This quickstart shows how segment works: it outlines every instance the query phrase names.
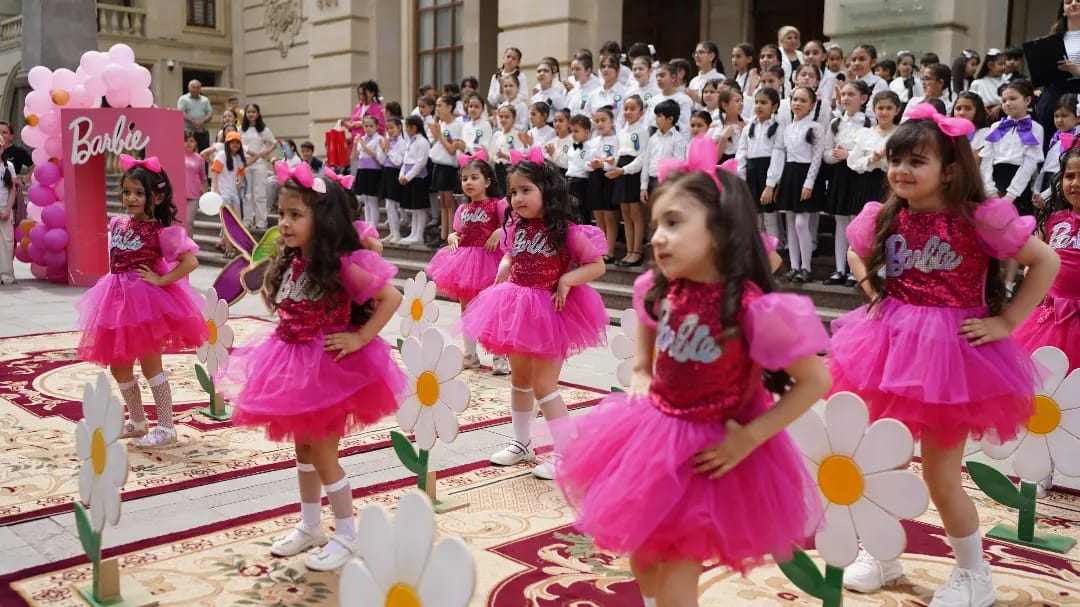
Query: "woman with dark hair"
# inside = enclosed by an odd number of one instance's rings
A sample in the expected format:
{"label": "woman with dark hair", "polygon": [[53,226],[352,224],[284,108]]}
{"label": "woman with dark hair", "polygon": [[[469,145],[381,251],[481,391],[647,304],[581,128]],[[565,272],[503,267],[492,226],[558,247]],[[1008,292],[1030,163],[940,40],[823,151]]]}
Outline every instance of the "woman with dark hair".
{"label": "woman with dark hair", "polygon": [[342,121],[343,126],[349,128],[353,139],[363,134],[363,117],[367,115],[376,116],[379,134],[385,136],[385,114],[380,101],[378,84],[372,80],[366,80],[357,85],[358,102],[353,111],[350,118]]}
{"label": "woman with dark hair", "polygon": [[[1066,80],[1044,85],[1035,109],[1035,118],[1043,127],[1045,132],[1054,132],[1053,117],[1058,100],[1063,95],[1069,93],[1080,94],[1080,3],[1075,0],[1063,0],[1059,5],[1058,15],[1051,29],[1051,36],[1058,36],[1062,37],[1068,59],[1058,62],[1058,69],[1067,74]],[[1049,147],[1049,137],[1043,145]],[[1030,57],[1027,64],[1032,65]]]}
{"label": "woman with dark hair", "polygon": [[277,142],[271,130],[265,125],[259,105],[251,103],[247,105],[240,129],[242,144],[247,156],[246,173],[248,180],[248,188],[244,199],[243,212],[245,224],[257,230],[265,230],[267,226],[267,217],[268,209],[267,192],[270,156],[275,152]]}
{"label": "woman with dark hair", "polygon": [[14,221],[16,226],[26,217],[26,206],[24,198],[24,189],[29,183],[29,171],[33,169],[33,162],[30,152],[14,143],[14,130],[7,121],[0,121],[0,157],[3,161],[12,163],[16,175],[26,175],[26,178],[15,178],[14,183],[15,188],[13,201]]}

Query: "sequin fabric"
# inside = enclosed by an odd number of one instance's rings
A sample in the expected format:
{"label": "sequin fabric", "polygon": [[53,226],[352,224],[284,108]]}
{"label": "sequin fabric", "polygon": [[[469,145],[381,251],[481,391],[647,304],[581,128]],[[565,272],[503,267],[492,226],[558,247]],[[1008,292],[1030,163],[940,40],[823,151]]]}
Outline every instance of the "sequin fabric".
{"label": "sequin fabric", "polygon": [[493,232],[501,227],[498,216],[499,199],[491,198],[476,202],[468,202],[462,206],[459,216],[460,225],[458,231],[461,237],[459,246],[468,247],[482,247]]}
{"label": "sequin fabric", "polygon": [[1076,299],[1080,300],[1080,215],[1070,209],[1054,212],[1047,221],[1045,228],[1048,244],[1059,256],[1061,260],[1061,267],[1057,277],[1049,291],[1049,295],[1055,298]]}
{"label": "sequin fabric", "polygon": [[[653,405],[667,415],[702,422],[724,421],[737,416],[748,403],[747,395],[754,393],[750,381],[760,382],[760,370],[749,358],[748,345],[742,332],[721,342],[719,338],[723,331],[720,318],[722,306],[723,285],[718,283],[699,283],[677,279],[671,283],[666,298],[661,302],[657,330],[657,351],[653,379],[650,389]],[[743,309],[761,293],[750,287],[743,297]]]}
{"label": "sequin fabric", "polygon": [[141,221],[128,216],[121,216],[114,221],[110,233],[110,272],[116,274],[134,271],[144,265],[154,269],[162,256],[159,236],[163,227],[158,221]]}
{"label": "sequin fabric", "polygon": [[279,320],[276,331],[281,340],[288,343],[305,343],[311,341],[326,332],[340,331],[348,327],[351,311],[350,299],[345,292],[341,292],[331,301],[317,297],[313,298],[307,294],[308,278],[304,271],[308,263],[297,255],[291,261],[289,266],[283,275],[281,285],[275,298]]}
{"label": "sequin fabric", "polygon": [[559,253],[548,239],[548,232],[542,219],[517,220],[511,232],[510,251],[513,258],[509,280],[517,285],[552,291],[559,279],[569,268],[569,254],[565,245]]}
{"label": "sequin fabric", "polygon": [[886,242],[886,286],[889,296],[904,303],[920,306],[958,308],[976,308],[985,306],[985,285],[990,257],[980,249],[976,239],[976,228],[970,220],[947,210],[931,212],[914,212],[903,208],[897,215],[897,230]]}

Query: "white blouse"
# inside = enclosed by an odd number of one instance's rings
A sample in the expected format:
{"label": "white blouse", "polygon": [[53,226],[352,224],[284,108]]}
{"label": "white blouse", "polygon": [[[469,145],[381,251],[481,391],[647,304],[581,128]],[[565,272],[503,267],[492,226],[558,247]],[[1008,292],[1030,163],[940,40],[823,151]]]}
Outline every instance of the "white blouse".
{"label": "white blouse", "polygon": [[[1032,132],[1038,141],[1038,145],[1025,145],[1020,139],[1016,129],[1012,129],[996,142],[986,141],[979,155],[985,160],[979,165],[987,195],[998,196],[997,188],[993,178],[993,166],[1000,164],[1010,164],[1020,166],[1004,194],[1016,198],[1020,196],[1031,182],[1039,165],[1044,159],[1042,150],[1043,128],[1038,122],[1032,120]],[[997,121],[991,126],[988,136],[996,130],[1001,121]]]}
{"label": "white blouse", "polygon": [[[826,139],[821,124],[814,121],[810,115],[793,122],[784,129],[782,138],[786,163],[810,164],[803,186],[807,189],[813,189],[821,163]],[[813,144],[806,142],[808,131],[814,131],[814,140]]]}
{"label": "white blouse", "polygon": [[[773,117],[761,123],[755,118],[753,123],[742,130],[736,152],[736,157],[738,165],[738,177],[745,179],[748,160],[760,158],[771,158],[766,179],[766,186],[775,187],[778,183],[781,176],[785,159],[783,140],[784,127]],[[768,137],[768,131],[774,124],[778,127],[772,137]],[[753,135],[751,138],[751,125],[753,129]]]}
{"label": "white blouse", "polygon": [[[896,128],[890,128],[887,132],[883,132],[877,127],[860,129],[856,135],[854,148],[848,153],[847,164],[850,169],[858,173],[865,173],[875,170],[887,170],[887,161],[884,155],[885,144]],[[875,162],[871,162],[872,156],[879,151],[883,152],[882,157]]]}

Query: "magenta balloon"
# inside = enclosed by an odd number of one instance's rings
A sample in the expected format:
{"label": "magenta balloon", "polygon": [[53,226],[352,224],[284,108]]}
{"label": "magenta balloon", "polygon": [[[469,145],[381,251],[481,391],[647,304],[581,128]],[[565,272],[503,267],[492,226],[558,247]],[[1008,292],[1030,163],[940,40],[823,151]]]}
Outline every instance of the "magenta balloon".
{"label": "magenta balloon", "polygon": [[47,251],[44,256],[45,265],[51,269],[64,269],[67,262],[66,251],[62,249],[56,250]]}
{"label": "magenta balloon", "polygon": [[61,173],[60,167],[56,164],[47,162],[41,165],[36,165],[34,169],[34,176],[40,184],[47,186],[52,186],[60,179]]}
{"label": "magenta balloon", "polygon": [[31,244],[36,243],[42,243],[44,237],[47,233],[48,229],[49,228],[41,223],[36,223],[32,229],[31,227],[30,234]]}
{"label": "magenta balloon", "polygon": [[50,158],[60,158],[62,151],[62,142],[60,136],[47,137],[42,146]]}
{"label": "magenta balloon", "polygon": [[27,251],[32,263],[44,265],[44,254],[46,251],[42,245],[39,245],[32,241],[27,247]]}
{"label": "magenta balloon", "polygon": [[47,277],[47,267],[42,263],[38,263],[31,260],[31,273],[36,279],[43,280]]}
{"label": "magenta balloon", "polygon": [[66,268],[67,267],[55,269],[51,268],[47,268],[47,272],[46,279],[50,282],[60,284],[67,284],[68,280]]}
{"label": "magenta balloon", "polygon": [[46,249],[50,251],[60,251],[65,250],[68,242],[68,236],[65,228],[52,228],[45,234],[44,242]]}
{"label": "magenta balloon", "polygon": [[27,249],[20,246],[15,246],[15,258],[24,263],[30,263],[31,260],[28,253]]}
{"label": "magenta balloon", "polygon": [[30,186],[28,193],[28,197],[33,203],[43,207],[53,204],[56,200],[55,195],[51,187],[40,185]]}
{"label": "magenta balloon", "polygon": [[58,206],[54,204],[43,209],[41,214],[42,220],[46,227],[51,229],[58,228],[66,228],[66,212]]}
{"label": "magenta balloon", "polygon": [[47,67],[39,65],[29,70],[27,76],[28,82],[33,89],[40,91],[44,91],[48,92],[51,86],[53,74]]}
{"label": "magenta balloon", "polygon": [[20,227],[17,224],[14,231],[14,238],[16,245],[22,240],[25,235]]}

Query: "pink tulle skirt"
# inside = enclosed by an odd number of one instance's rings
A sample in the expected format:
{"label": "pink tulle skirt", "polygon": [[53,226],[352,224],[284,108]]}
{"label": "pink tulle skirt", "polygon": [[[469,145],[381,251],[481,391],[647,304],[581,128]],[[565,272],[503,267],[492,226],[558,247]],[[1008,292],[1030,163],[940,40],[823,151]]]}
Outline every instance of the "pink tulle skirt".
{"label": "pink tulle skirt", "polygon": [[133,272],[105,275],[77,301],[76,306],[79,315],[78,324],[83,333],[77,348],[78,359],[102,365],[127,365],[148,354],[158,354],[165,350],[181,350],[195,348],[207,339],[209,330],[202,314],[203,301],[185,280],[163,287],[149,284]]}
{"label": "pink tulle skirt", "polygon": [[458,247],[453,253],[446,247],[441,248],[430,261],[425,270],[428,277],[436,283],[438,293],[458,301],[469,301],[483,290],[493,285],[497,274],[502,255],[500,251],[486,251],[482,246]]}
{"label": "pink tulle skirt", "polygon": [[304,343],[286,343],[271,330],[236,349],[215,375],[216,388],[234,405],[233,424],[244,426],[264,426],[269,439],[277,441],[304,441],[333,436],[343,436],[395,412],[406,385],[405,376],[392,358],[389,345],[380,338],[335,362],[336,352],[325,351],[323,337]]}
{"label": "pink tulle skirt", "polygon": [[564,359],[590,347],[603,346],[606,342],[606,328],[609,318],[600,296],[592,287],[581,285],[571,288],[564,308],[556,312],[551,291],[521,286],[508,281],[484,290],[467,307],[461,319],[461,327],[465,335],[478,341],[487,350],[495,355],[523,354],[541,357]]}
{"label": "pink tulle skirt", "polygon": [[987,316],[986,308],[965,309],[915,306],[887,298],[869,311],[863,306],[834,321],[828,363],[833,376],[832,392],[850,391],[860,395],[868,404],[872,419],[888,417],[905,423],[917,439],[928,439],[945,448],[961,443],[969,434],[979,439],[987,430],[994,430],[1003,441],[1015,437],[1019,427],[1034,411],[1034,385],[1036,371],[1028,353],[1011,338],[974,347],[959,334],[962,320]]}
{"label": "pink tulle skirt", "polygon": [[1043,346],[1051,346],[1061,349],[1068,357],[1070,364],[1070,371],[1080,366],[1080,300],[1047,297],[1031,316],[1014,331],[1013,338],[1030,353]]}
{"label": "pink tulle skirt", "polygon": [[[658,561],[687,560],[700,562],[717,561],[742,573],[772,555],[781,563],[791,558],[793,546],[813,536],[822,520],[822,504],[801,456],[786,432],[781,432],[750,453],[740,464],[716,480],[694,472],[693,456],[701,449],[724,441],[724,423],[690,421],[663,414],[644,397],[628,401],[625,394],[614,394],[584,416],[563,418],[549,422],[558,453],[562,454],[555,480],[577,513],[576,528],[593,537],[597,547],[641,560],[645,566]],[[764,391],[740,421],[745,424],[769,408],[771,400]]]}

